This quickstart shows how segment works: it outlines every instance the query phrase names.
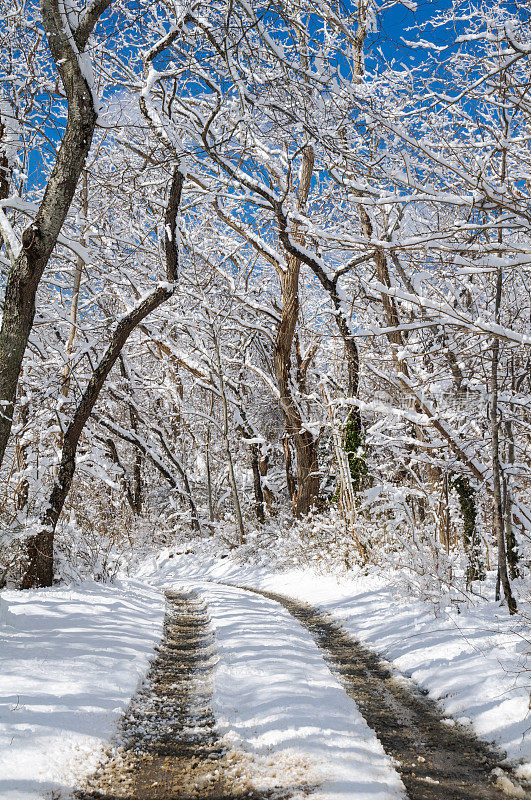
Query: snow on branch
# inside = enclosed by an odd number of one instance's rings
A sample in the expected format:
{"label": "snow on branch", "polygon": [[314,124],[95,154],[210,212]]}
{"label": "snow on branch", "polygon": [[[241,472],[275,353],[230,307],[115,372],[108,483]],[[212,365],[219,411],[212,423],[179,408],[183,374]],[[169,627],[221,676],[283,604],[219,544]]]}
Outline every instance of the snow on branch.
{"label": "snow on branch", "polygon": [[435,321],[444,325],[458,326],[479,333],[495,337],[514,345],[525,346],[531,346],[531,334],[519,334],[512,330],[491,321],[479,318],[475,319],[465,312],[455,308],[448,303],[443,301],[435,302],[426,297],[410,293],[397,287],[389,287],[377,281],[370,281],[365,284],[368,290],[389,296],[417,306],[435,313]]}

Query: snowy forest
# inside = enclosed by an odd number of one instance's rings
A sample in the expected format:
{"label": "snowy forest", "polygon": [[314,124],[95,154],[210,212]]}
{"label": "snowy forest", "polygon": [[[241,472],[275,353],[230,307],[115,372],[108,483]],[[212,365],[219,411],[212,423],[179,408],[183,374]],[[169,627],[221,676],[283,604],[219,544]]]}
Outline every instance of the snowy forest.
{"label": "snowy forest", "polygon": [[[526,0],[455,0],[415,3],[410,0],[38,0],[0,0],[0,260],[3,314],[0,335],[0,579],[6,624],[16,627],[14,606],[68,591],[113,592],[164,559],[165,581],[179,562],[183,581],[202,563],[217,564],[217,580],[233,580],[220,568],[298,575],[307,601],[328,581],[389,587],[386,620],[410,607],[427,620],[462,619],[513,638],[514,657],[506,685],[519,686],[519,729],[497,739],[514,757],[518,736],[529,745],[529,623],[531,616],[531,4]],[[496,794],[414,794],[408,797],[481,798]],[[2,798],[38,797],[6,785]],[[465,702],[460,712],[482,729]],[[352,790],[342,798],[381,797]],[[260,588],[296,592],[289,583]],[[476,666],[478,697],[483,667]],[[531,780],[531,764],[519,776]],[[414,629],[410,618],[400,638]],[[510,690],[496,683],[497,697]]]}
{"label": "snowy forest", "polygon": [[230,4],[112,3],[99,1],[83,9],[7,2],[2,10],[1,200],[2,266],[5,287],[0,357],[2,488],[2,584],[26,587],[51,585],[55,577],[109,576],[132,554],[179,529],[209,536],[217,526],[231,548],[270,534],[276,548],[296,523],[289,549],[349,565],[393,562],[438,585],[472,590],[493,569],[510,611],[518,606],[511,583],[526,570],[522,556],[530,534],[530,295],[527,277],[531,262],[530,39],[526,4],[512,14],[500,3],[444,10],[404,35],[417,55],[404,64],[378,45],[378,17],[388,10],[363,1],[355,10],[318,4]]}

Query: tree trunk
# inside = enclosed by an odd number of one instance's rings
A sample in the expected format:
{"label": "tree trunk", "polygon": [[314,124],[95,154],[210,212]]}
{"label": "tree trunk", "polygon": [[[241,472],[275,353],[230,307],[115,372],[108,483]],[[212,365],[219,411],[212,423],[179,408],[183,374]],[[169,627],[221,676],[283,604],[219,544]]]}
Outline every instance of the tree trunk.
{"label": "tree trunk", "polygon": [[9,196],[11,177],[11,171],[7,156],[2,148],[2,141],[6,133],[6,128],[0,116],[0,200],[6,200]]}
{"label": "tree trunk", "polygon": [[35,221],[22,235],[22,251],[11,265],[6,284],[2,325],[0,331],[0,406],[2,410],[0,417],[0,466],[3,460],[12,425],[17,386],[22,362],[33,323],[35,311],[35,298],[39,284],[69,210],[83,166],[90,148],[97,118],[92,92],[80,67],[76,48],[82,54],[92,29],[103,12],[110,4],[112,0],[101,0],[92,4],[76,32],[65,31],[63,13],[55,0],[41,0],[42,19],[51,52],[62,80],[68,103],[68,117],[64,136]]}
{"label": "tree trunk", "polygon": [[[136,447],[133,464],[131,485],[130,492],[132,509],[135,514],[140,515],[142,510],[143,497],[142,476],[142,451]],[[127,402],[130,426],[134,434],[138,434],[139,420],[139,416],[136,407],[132,402]],[[128,392],[132,392],[131,376],[126,365],[124,358],[120,356],[120,370],[122,375],[127,382]]]}
{"label": "tree trunk", "polygon": [[259,468],[261,479],[261,486],[267,511],[271,514],[273,513],[273,509],[275,496],[264,480],[267,475],[269,467],[269,455],[261,452],[259,454]]}
{"label": "tree trunk", "polygon": [[[142,468],[142,460],[143,462],[141,451],[136,450],[133,466],[132,487],[133,509],[136,514],[140,515],[142,511],[143,499]],[[131,429],[136,433],[138,429],[138,416],[135,410],[130,409],[130,417]]]}
{"label": "tree trunk", "polygon": [[[334,306],[336,324],[344,343],[348,374],[348,393],[350,398],[357,398],[359,391],[359,376],[360,368],[358,347],[349,325],[346,309],[340,295],[337,276],[332,277],[324,271],[319,261],[311,258],[305,254],[305,262],[313,272],[329,296]],[[358,443],[355,448],[356,451],[362,439],[362,424],[360,410],[354,405],[347,416],[347,426],[350,430],[354,440]],[[287,232],[286,222],[282,215],[278,213],[279,229],[279,236],[286,250],[295,258],[296,249]],[[288,490],[290,485],[288,473]],[[317,466],[317,459],[314,460]],[[286,456],[286,466],[288,461]],[[286,454],[286,445],[284,449]]]}
{"label": "tree trunk", "polygon": [[[24,473],[28,465],[28,443],[20,443],[20,439],[17,438],[15,452],[18,473],[23,475],[18,484],[15,491],[14,502],[17,511],[21,511],[27,506],[29,498],[29,482],[27,477]],[[30,413],[30,405],[31,401],[26,399],[24,403],[19,406],[19,417],[18,426],[23,438],[28,424]]]}
{"label": "tree trunk", "polygon": [[84,427],[92,411],[107,377],[128,337],[140,321],[171,296],[173,290],[167,287],[159,287],[138,306],[118,323],[111,342],[104,355],[95,369],[64,435],[62,454],[57,476],[53,486],[48,504],[41,518],[41,528],[29,541],[29,565],[22,583],[22,588],[30,588],[34,586],[51,586],[53,579],[53,537],[58,520],[71,487],[75,471],[77,447]]}
{"label": "tree trunk", "polygon": [[[506,538],[506,544],[507,560],[510,578],[513,579],[520,577],[518,548],[514,529],[513,506],[510,479],[508,476],[504,476],[503,481],[504,511],[504,519]],[[505,434],[507,446],[506,461],[509,465],[513,465],[515,461],[515,450],[513,429],[511,421],[505,422]],[[514,383],[511,389],[515,390]]]}
{"label": "tree trunk", "polygon": [[28,541],[28,566],[22,582],[22,588],[30,588],[34,586],[50,586],[53,581],[53,543],[56,526],[72,484],[76,465],[76,454],[81,435],[107,378],[130,334],[145,318],[173,295],[178,269],[178,259],[176,221],[184,180],[183,174],[178,164],[174,170],[165,220],[166,268],[167,283],[160,285],[131,311],[120,320],[116,327],[110,343],[95,369],[84,392],[64,435],[61,459],[49,501],[41,517],[41,527]]}
{"label": "tree trunk", "polygon": [[[516,602],[512,594],[507,568],[504,516],[503,515],[501,475],[499,448],[498,378],[498,369],[500,345],[499,338],[494,338],[491,367],[490,404],[491,448],[492,482],[493,498],[493,526],[498,548],[498,574],[510,615],[517,611]],[[502,281],[502,271],[498,269],[496,288],[496,322],[499,323],[499,310],[501,301]]]}
{"label": "tree trunk", "polygon": [[452,485],[458,496],[463,522],[463,544],[467,557],[466,582],[467,588],[474,580],[485,580],[485,568],[482,560],[480,540],[476,525],[477,514],[473,488],[471,487],[469,479],[465,476],[458,476],[452,481]]}
{"label": "tree trunk", "polygon": [[[316,442],[312,433],[304,428],[299,408],[292,395],[291,380],[291,354],[299,310],[298,284],[301,260],[288,252],[286,271],[281,275],[282,309],[281,318],[275,343],[274,360],[274,369],[286,423],[286,432],[294,447],[296,455],[296,487],[293,498],[294,514],[300,517],[308,513],[317,498],[319,490],[319,478]],[[313,149],[309,145],[304,148],[297,202],[301,210],[305,204],[308,197],[313,170],[314,158]],[[293,235],[302,244],[302,233],[295,227]]]}
{"label": "tree trunk", "polygon": [[227,461],[229,473],[229,481],[234,509],[236,525],[236,531],[240,545],[244,543],[246,539],[237,484],[234,471],[232,455],[230,446],[229,433],[228,405],[225,388],[225,382],[223,377],[220,351],[218,338],[213,331],[214,344],[216,355],[217,368],[218,372],[219,388],[222,406],[222,435]]}
{"label": "tree trunk", "polygon": [[214,522],[215,517],[214,512],[212,485],[211,475],[210,456],[210,426],[207,427],[206,442],[206,449],[205,453],[206,457],[206,467],[207,489],[209,512],[209,518],[210,522]]}
{"label": "tree trunk", "polygon": [[291,503],[295,503],[296,491],[296,481],[293,472],[293,462],[291,446],[291,441],[287,433],[286,434],[283,439],[283,445],[285,468],[287,493]]}
{"label": "tree trunk", "polygon": [[135,513],[134,499],[131,487],[127,479],[126,471],[121,462],[114,439],[109,436],[105,441],[109,455],[114,464],[118,467],[120,474],[120,481],[125,495],[131,510]]}
{"label": "tree trunk", "polygon": [[258,444],[251,444],[251,462],[253,477],[254,498],[255,498],[254,508],[257,521],[261,524],[265,524],[265,509],[264,494],[262,488],[262,479],[260,469],[260,450]]}

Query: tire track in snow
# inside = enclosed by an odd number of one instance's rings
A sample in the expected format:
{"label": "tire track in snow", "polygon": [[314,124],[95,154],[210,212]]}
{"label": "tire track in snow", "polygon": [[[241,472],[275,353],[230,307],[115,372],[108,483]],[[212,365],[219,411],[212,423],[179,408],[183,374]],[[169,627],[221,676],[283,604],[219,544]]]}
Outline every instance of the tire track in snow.
{"label": "tire track in snow", "polygon": [[[501,765],[502,757],[459,725],[448,725],[436,703],[422,694],[404,686],[381,662],[377,655],[361,645],[327,614],[309,605],[280,594],[243,586],[238,587],[278,602],[302,625],[310,632],[334,673],[338,676],[348,696],[353,699],[370,727],[374,730],[388,755],[392,757],[411,800],[508,800],[509,794],[491,780],[491,771]],[[527,797],[516,789],[515,797]]]}
{"label": "tire track in snow", "polygon": [[167,608],[162,639],[144,684],[132,700],[122,720],[118,747],[111,748],[104,762],[83,788],[73,794],[77,800],[221,800],[287,800],[292,794],[291,787],[279,787],[269,791],[254,791],[252,777],[252,764],[239,753],[228,750],[216,732],[215,722],[210,705],[212,693],[212,674],[217,658],[213,632],[205,602],[195,591],[180,592],[166,591]]}
{"label": "tire track in snow", "polygon": [[[276,602],[246,590],[209,581],[192,582],[206,600],[216,637],[219,659],[215,672],[215,688],[212,700],[212,709],[225,739],[236,751],[248,754],[263,775],[260,787],[267,788],[273,776],[277,785],[294,787],[300,780],[310,784],[315,789],[310,796],[316,800],[405,800],[405,790],[398,774],[380,742],[327,664],[310,633]],[[295,792],[292,800],[302,800],[308,793]]]}

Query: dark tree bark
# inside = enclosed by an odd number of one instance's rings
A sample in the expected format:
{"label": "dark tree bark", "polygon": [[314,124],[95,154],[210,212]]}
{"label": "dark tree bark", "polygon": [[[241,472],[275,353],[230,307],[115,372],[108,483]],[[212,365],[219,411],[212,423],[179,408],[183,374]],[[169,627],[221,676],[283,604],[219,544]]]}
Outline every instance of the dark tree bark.
{"label": "dark tree bark", "polygon": [[[504,475],[503,480],[503,501],[506,541],[507,561],[510,579],[513,580],[520,576],[518,547],[514,528],[512,494],[509,476]],[[513,428],[511,421],[505,422],[506,452],[505,460],[509,466],[515,464],[515,448]],[[515,391],[514,378],[512,389]]]}
{"label": "dark tree bark", "polygon": [[[258,442],[253,442],[249,445],[250,449],[250,458],[253,477],[254,506],[255,516],[260,524],[265,524],[265,499],[262,484],[262,474],[260,470],[261,452],[261,446]],[[243,439],[254,439],[254,432],[248,421],[243,405],[239,409],[239,415],[243,424],[238,424],[238,430]]]}
{"label": "dark tree bark", "polygon": [[[129,489],[130,499],[130,504],[133,511],[137,515],[141,514],[143,499],[142,472],[142,452],[136,447],[133,465],[131,485]],[[136,435],[139,425],[139,417],[138,412],[133,403],[128,402],[128,412],[131,429]],[[120,356],[120,370],[122,375],[128,382],[127,386],[130,386],[131,377],[126,367],[124,359]]]}
{"label": "dark tree bark", "polygon": [[[215,519],[214,506],[214,501],[212,487],[211,465],[210,460],[210,454],[211,434],[210,423],[207,423],[206,438],[206,467],[207,489],[209,512],[209,521],[213,523]],[[212,418],[214,406],[214,401],[213,394],[210,395],[210,415]]]}
{"label": "dark tree bark", "polygon": [[[354,337],[351,332],[343,305],[339,295],[338,281],[341,274],[350,269],[350,264],[333,277],[326,273],[317,259],[313,259],[311,255],[305,254],[301,259],[309,267],[320,282],[332,301],[335,311],[335,319],[338,330],[343,340],[347,364],[348,384],[348,397],[357,398],[359,390],[359,376],[360,372],[359,351]],[[357,442],[361,442],[362,434],[362,424],[360,410],[354,405],[349,412],[347,419],[347,424]],[[287,232],[287,225],[281,214],[279,220],[280,238],[286,250],[294,256],[299,252]]]}
{"label": "dark tree bark", "polygon": [[6,133],[6,128],[0,117],[0,200],[8,199],[10,186],[11,174],[7,157],[5,153],[1,151],[1,143]]}
{"label": "dark tree bark", "polygon": [[[138,516],[142,513],[143,499],[142,468],[142,454],[137,450],[133,466],[133,476],[132,487],[133,509]],[[137,432],[138,426],[138,418],[136,413],[131,412],[130,416],[131,428],[134,432]]]}
{"label": "dark tree bark", "polygon": [[283,439],[283,446],[285,466],[286,482],[288,495],[291,501],[294,502],[296,494],[296,481],[293,472],[293,464],[291,440],[289,436],[286,434]]}
{"label": "dark tree bark", "polygon": [[[491,367],[490,404],[491,448],[492,482],[493,496],[493,525],[498,547],[498,579],[502,586],[506,603],[510,614],[514,614],[517,610],[517,605],[512,592],[507,567],[506,538],[502,498],[502,482],[500,460],[499,437],[499,428],[500,424],[498,406],[498,370],[500,346],[499,338],[494,338]],[[496,323],[499,323],[499,311],[501,303],[502,281],[502,271],[498,268],[496,287],[496,300],[495,315]]]}
{"label": "dark tree bark", "polygon": [[56,526],[72,484],[76,466],[76,454],[81,435],[107,378],[130,334],[143,320],[173,294],[178,268],[178,245],[175,241],[176,235],[176,221],[184,180],[183,174],[178,165],[174,170],[165,220],[166,283],[159,286],[137,306],[120,320],[116,327],[110,343],[94,371],[76,409],[64,435],[61,461],[48,503],[40,519],[40,530],[28,541],[28,566],[22,582],[22,588],[51,585],[53,580],[53,543]]}
{"label": "dark tree bark", "polygon": [[255,501],[254,506],[255,514],[258,522],[261,524],[265,524],[265,506],[264,495],[262,487],[262,478],[260,470],[260,450],[258,444],[251,444],[251,463],[253,475],[253,484]]}
{"label": "dark tree bark", "polygon": [[275,495],[267,485],[267,481],[263,479],[267,477],[269,466],[269,454],[261,452],[259,454],[259,468],[261,479],[261,488],[265,504],[265,507],[270,514],[274,513],[274,507]]}
{"label": "dark tree bark", "polygon": [[87,9],[81,23],[75,32],[65,30],[63,17],[57,0],[41,0],[42,18],[50,49],[60,75],[68,102],[68,117],[64,136],[36,218],[22,236],[23,248],[9,270],[5,291],[4,310],[0,335],[0,406],[2,410],[0,417],[0,466],[3,460],[12,425],[17,386],[22,362],[33,323],[35,311],[35,298],[39,284],[72,202],[78,181],[90,148],[97,118],[93,95],[81,70],[75,48],[82,54],[86,46],[88,38],[99,18],[113,0],[95,0]]}

